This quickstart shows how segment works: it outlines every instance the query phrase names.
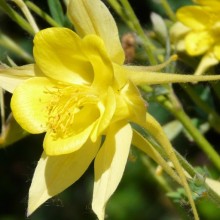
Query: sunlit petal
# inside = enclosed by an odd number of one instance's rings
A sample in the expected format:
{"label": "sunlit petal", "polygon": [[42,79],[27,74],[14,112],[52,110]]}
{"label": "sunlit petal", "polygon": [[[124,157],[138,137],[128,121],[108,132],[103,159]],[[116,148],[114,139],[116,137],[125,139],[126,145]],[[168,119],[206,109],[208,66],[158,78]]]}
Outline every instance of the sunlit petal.
{"label": "sunlit petal", "polygon": [[35,72],[35,65],[33,64],[23,66],[10,68],[0,67],[0,87],[7,91],[11,93],[13,93],[14,89],[19,85],[25,80],[30,78],[36,75]]}
{"label": "sunlit petal", "polygon": [[87,35],[83,40],[83,52],[84,54],[89,60],[90,61],[94,71],[94,77],[93,86],[97,88],[100,92],[104,90],[104,92],[111,83],[112,85],[113,77],[113,69],[111,61],[109,58],[103,43],[102,39],[98,37],[95,35]]}
{"label": "sunlit petal", "polygon": [[33,177],[31,186],[29,192],[29,197],[27,214],[28,216],[34,212],[37,208],[47,200],[61,192],[78,180],[83,174],[86,170],[91,162],[94,158],[99,148],[100,144],[100,139],[95,143],[90,142],[92,141],[87,141],[85,145],[77,151],[71,154],[49,157],[44,153],[41,157],[38,163]]}
{"label": "sunlit petal", "polygon": [[33,77],[35,78],[28,79],[15,89],[11,101],[11,106],[14,116],[16,120],[21,126],[24,129],[31,133],[41,133],[46,131],[47,115],[46,107],[49,102],[51,98],[51,96],[45,92],[54,86],[52,82],[45,77]]}
{"label": "sunlit petal", "polygon": [[175,24],[174,22],[174,26],[173,24],[170,29],[170,33],[171,41],[177,42],[175,41],[180,40],[181,40],[183,36],[184,37],[185,36],[188,31],[189,33],[190,28],[186,26],[182,23],[180,22],[176,22]]}
{"label": "sunlit petal", "polygon": [[209,52],[204,55],[201,60],[194,74],[196,75],[200,75],[204,74],[207,70],[209,68],[213,66],[218,64],[219,62],[220,55],[218,59],[215,53],[215,51],[213,52]]}
{"label": "sunlit petal", "polygon": [[145,115],[147,108],[146,109],[147,105],[146,102],[143,100],[138,89],[137,88],[132,82],[128,82],[120,91],[120,95],[126,103],[126,106],[127,104],[129,110],[129,114],[130,120],[141,125],[142,125],[143,121],[145,121]]}
{"label": "sunlit petal", "polygon": [[107,8],[102,1],[98,0],[80,0],[82,1],[69,0],[68,13],[70,19],[74,25],[78,33],[83,36],[90,34],[95,34],[102,38],[105,44],[108,53],[113,62],[120,64],[124,63],[124,53],[119,39],[118,30],[115,22],[112,16]]}
{"label": "sunlit petal", "polygon": [[69,29],[65,28],[49,28],[43,30],[36,34],[34,41],[34,56],[37,64],[44,74],[51,78],[58,80],[62,82],[73,83],[78,84],[83,83],[87,84],[92,82],[93,77],[93,73],[92,68],[88,61],[84,56],[82,50],[82,41],[79,36]]}
{"label": "sunlit petal", "polygon": [[54,137],[54,133],[50,132],[47,132],[44,141],[43,146],[45,151],[47,155],[59,155],[71,153],[77,150],[82,147],[82,146],[87,140],[94,126],[94,123],[87,127],[82,131],[78,133],[65,138],[58,138]]}
{"label": "sunlit petal", "polygon": [[123,125],[125,124],[116,124],[111,127],[107,135],[104,143],[97,155],[95,162],[95,181],[94,186],[92,207],[94,211],[100,220],[104,219],[105,206],[108,200],[113,193],[117,187],[122,177],[125,167],[129,153],[132,136],[132,130],[129,124]]}
{"label": "sunlit petal", "polygon": [[192,32],[187,35],[185,39],[185,42],[186,50],[189,54],[193,56],[195,55],[199,55],[204,53],[209,50],[214,42],[214,40],[212,36],[209,32],[203,31],[205,32]]}
{"label": "sunlit petal", "polygon": [[91,138],[92,140],[96,140],[101,133],[110,125],[111,121],[112,118],[115,112],[116,108],[116,101],[114,92],[110,86],[108,89],[108,90],[106,98],[105,103],[100,103],[100,109],[101,113],[99,121],[96,125],[93,131],[92,130]]}
{"label": "sunlit petal", "polygon": [[201,6],[185,6],[187,7],[183,7],[178,10],[176,15],[177,15],[178,20],[182,22],[185,25],[195,30],[202,30],[206,28],[209,24],[210,16],[210,14],[205,11]]}
{"label": "sunlit petal", "polygon": [[198,3],[198,4],[210,7],[212,7],[212,11],[214,9],[219,10],[220,6],[220,4],[219,0],[194,0],[194,2]]}

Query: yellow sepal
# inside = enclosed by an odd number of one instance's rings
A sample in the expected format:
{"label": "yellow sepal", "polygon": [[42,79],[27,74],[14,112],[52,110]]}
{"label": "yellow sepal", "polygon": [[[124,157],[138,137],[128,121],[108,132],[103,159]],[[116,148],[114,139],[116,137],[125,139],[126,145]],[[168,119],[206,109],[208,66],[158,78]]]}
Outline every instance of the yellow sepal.
{"label": "yellow sepal", "polygon": [[97,155],[95,161],[95,178],[93,194],[92,208],[98,217],[99,220],[104,220],[105,208],[107,202],[110,197],[116,189],[122,177],[124,171],[128,156],[130,148],[132,137],[132,130],[130,124],[118,123],[111,126],[108,132],[104,143]]}

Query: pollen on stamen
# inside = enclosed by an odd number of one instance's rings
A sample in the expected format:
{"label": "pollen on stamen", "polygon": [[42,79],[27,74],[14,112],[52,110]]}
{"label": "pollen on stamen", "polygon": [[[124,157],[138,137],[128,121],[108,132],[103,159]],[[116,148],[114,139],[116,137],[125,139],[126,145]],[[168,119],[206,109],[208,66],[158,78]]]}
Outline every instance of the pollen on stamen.
{"label": "pollen on stamen", "polygon": [[92,92],[90,88],[86,88],[82,86],[59,86],[48,89],[45,92],[51,96],[50,102],[47,106],[48,121],[47,124],[48,129],[51,131],[55,139],[60,138],[65,138],[69,136],[74,134],[74,124],[75,114],[82,110],[85,105],[90,104],[97,103],[98,99],[96,95]]}

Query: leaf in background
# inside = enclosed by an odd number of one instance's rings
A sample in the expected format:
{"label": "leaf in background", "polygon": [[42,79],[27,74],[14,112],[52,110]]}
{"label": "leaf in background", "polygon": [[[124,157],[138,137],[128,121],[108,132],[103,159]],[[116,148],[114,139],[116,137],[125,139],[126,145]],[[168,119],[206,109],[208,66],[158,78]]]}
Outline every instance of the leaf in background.
{"label": "leaf in background", "polygon": [[0,10],[4,13],[5,13],[15,22],[22,28],[28,32],[29,34],[34,35],[33,29],[32,28],[28,22],[18,13],[11,7],[9,6],[5,0],[0,0]]}
{"label": "leaf in background", "polygon": [[15,120],[12,115],[9,115],[8,120],[7,120],[4,132],[3,131],[0,137],[0,148],[3,148],[8,146],[14,143],[27,136],[29,134],[21,128]]}
{"label": "leaf in background", "polygon": [[64,15],[62,6],[59,0],[48,0],[47,3],[48,1],[48,5],[49,7],[50,13],[54,20],[62,26],[64,26],[65,22],[65,15]]}

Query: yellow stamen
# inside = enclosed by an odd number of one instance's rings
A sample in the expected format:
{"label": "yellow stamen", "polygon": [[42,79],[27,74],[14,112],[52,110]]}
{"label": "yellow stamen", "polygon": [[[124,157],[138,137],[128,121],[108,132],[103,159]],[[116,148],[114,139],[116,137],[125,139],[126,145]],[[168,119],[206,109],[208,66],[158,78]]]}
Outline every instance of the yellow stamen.
{"label": "yellow stamen", "polygon": [[52,132],[54,134],[54,138],[62,138],[70,136],[74,133],[74,121],[76,114],[82,110],[86,105],[96,104],[98,99],[97,95],[89,87],[69,86],[59,86],[44,92],[51,96],[51,102],[47,105],[48,119],[48,127]]}

